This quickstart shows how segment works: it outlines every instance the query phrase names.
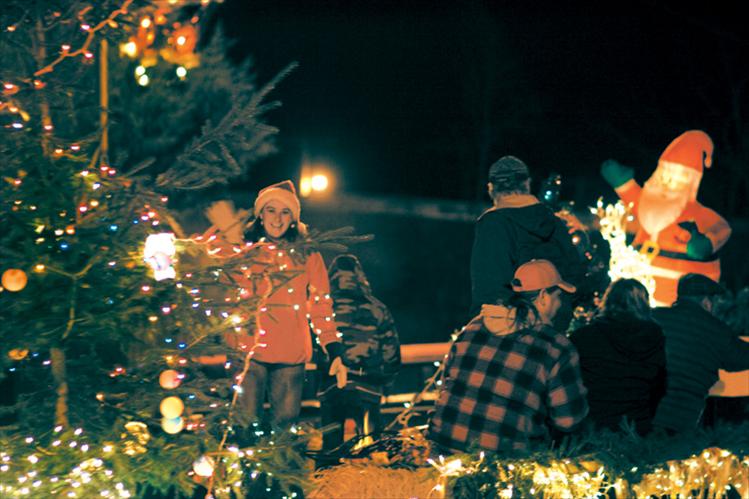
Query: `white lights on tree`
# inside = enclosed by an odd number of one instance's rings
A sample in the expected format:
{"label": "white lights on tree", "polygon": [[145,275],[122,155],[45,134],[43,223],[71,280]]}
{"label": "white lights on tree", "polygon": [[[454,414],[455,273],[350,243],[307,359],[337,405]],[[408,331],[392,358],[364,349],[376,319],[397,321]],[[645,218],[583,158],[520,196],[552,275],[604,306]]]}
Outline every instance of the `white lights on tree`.
{"label": "white lights on tree", "polygon": [[176,251],[174,234],[170,233],[163,233],[149,235],[146,240],[143,257],[145,262],[154,270],[154,278],[158,281],[166,279],[173,279],[176,275],[173,264]]}
{"label": "white lights on tree", "polygon": [[610,249],[609,276],[612,281],[627,278],[636,279],[645,286],[651,296],[651,304],[655,304],[653,297],[655,289],[655,281],[653,277],[650,263],[651,257],[647,254],[639,251],[627,244],[626,239],[627,235],[626,230],[627,223],[633,220],[629,210],[620,200],[614,205],[609,204],[605,206],[599,199],[596,208],[591,209],[592,213],[598,215],[601,235],[609,243]]}
{"label": "white lights on tree", "polygon": [[193,470],[196,475],[203,477],[209,477],[214,473],[215,464],[214,460],[210,456],[202,456],[193,463]]}
{"label": "white lights on tree", "polygon": [[185,426],[185,422],[184,418],[180,417],[172,418],[168,418],[164,417],[162,420],[162,428],[166,433],[171,434],[176,434],[182,431]]}
{"label": "white lights on tree", "polygon": [[173,419],[177,418],[181,416],[184,410],[184,404],[180,398],[176,396],[171,396],[162,400],[160,407],[160,411],[163,416],[168,419]]}

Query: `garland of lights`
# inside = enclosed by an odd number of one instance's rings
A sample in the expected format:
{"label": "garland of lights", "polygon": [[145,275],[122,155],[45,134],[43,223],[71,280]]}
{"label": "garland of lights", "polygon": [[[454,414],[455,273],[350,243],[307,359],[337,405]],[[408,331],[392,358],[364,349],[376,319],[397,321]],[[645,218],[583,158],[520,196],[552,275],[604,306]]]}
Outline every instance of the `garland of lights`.
{"label": "garland of lights", "polygon": [[698,498],[707,492],[709,497],[721,497],[732,489],[744,498],[749,492],[749,456],[739,456],[727,450],[716,447],[710,447],[685,459],[670,460],[654,467],[649,472],[641,473],[638,466],[633,466],[625,473],[606,465],[594,456],[584,456],[576,458],[551,459],[544,462],[534,459],[519,460],[515,459],[488,460],[483,452],[477,457],[446,459],[442,456],[428,461],[438,472],[437,483],[431,491],[438,497],[442,497],[463,478],[485,474],[488,482],[499,497],[506,498],[535,496],[550,499],[599,498],[611,489],[617,498],[639,498],[662,497]]}

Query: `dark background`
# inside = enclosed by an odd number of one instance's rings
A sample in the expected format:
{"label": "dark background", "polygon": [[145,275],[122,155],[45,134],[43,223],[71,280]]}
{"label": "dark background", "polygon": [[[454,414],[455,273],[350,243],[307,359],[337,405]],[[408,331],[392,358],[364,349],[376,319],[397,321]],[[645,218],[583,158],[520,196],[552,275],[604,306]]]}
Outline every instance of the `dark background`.
{"label": "dark background", "polygon": [[[504,154],[514,154],[529,164],[536,185],[552,171],[563,174],[562,199],[574,201],[583,211],[601,196],[613,201],[616,197],[597,172],[601,161],[611,157],[635,167],[638,180],[648,179],[667,144],[686,129],[704,129],[715,141],[714,167],[704,174],[698,199],[730,220],[735,233],[722,253],[724,276],[733,290],[746,284],[749,270],[743,255],[748,235],[749,204],[744,201],[749,191],[749,119],[749,43],[739,5],[732,7],[641,1],[623,4],[566,2],[402,1],[227,0],[218,9],[219,24],[234,45],[228,52],[236,62],[250,57],[260,85],[295,60],[300,64],[270,95],[284,105],[268,115],[268,121],[279,128],[279,153],[254,164],[248,176],[234,185],[236,204],[248,208],[258,188],[288,178],[298,182],[302,162],[323,163],[335,172],[334,200],[343,193],[395,200],[426,198],[467,202],[468,211],[477,214],[488,204],[485,188],[487,166]],[[468,270],[473,220],[453,221],[426,218],[418,214],[358,213],[328,202],[318,205],[312,199],[303,201],[303,219],[320,230],[352,225],[358,233],[374,233],[375,241],[351,248],[361,259],[378,296],[392,309],[404,343],[446,341],[452,331],[466,323],[470,294]]]}
{"label": "dark background", "polygon": [[323,161],[337,170],[337,188],[351,192],[475,200],[483,199],[486,167],[503,154],[514,154],[527,162],[538,179],[556,170],[565,177],[564,196],[589,204],[610,191],[596,173],[601,160],[612,157],[636,167],[638,178],[648,178],[667,143],[686,129],[701,128],[716,141],[715,167],[704,176],[700,199],[728,217],[749,214],[742,201],[747,192],[745,124],[749,45],[739,8],[642,1],[614,5],[572,2],[392,1],[228,0],[218,10],[227,35],[237,42],[229,53],[238,60],[251,56],[261,84],[294,60],[301,64],[271,95],[284,103],[269,119],[280,128],[279,154],[256,165],[246,184],[253,189],[283,178],[298,179],[301,161]]}

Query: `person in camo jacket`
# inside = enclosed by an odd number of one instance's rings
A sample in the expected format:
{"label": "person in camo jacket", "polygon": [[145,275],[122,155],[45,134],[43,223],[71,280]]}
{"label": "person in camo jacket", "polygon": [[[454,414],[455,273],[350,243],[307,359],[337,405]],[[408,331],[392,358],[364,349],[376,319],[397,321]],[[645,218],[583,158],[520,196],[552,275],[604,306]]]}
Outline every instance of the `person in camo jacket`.
{"label": "person in camo jacket", "polygon": [[372,294],[371,287],[359,261],[353,254],[343,254],[335,258],[329,267],[330,285],[336,324],[343,347],[341,358],[347,369],[347,384],[340,389],[334,377],[323,377],[318,395],[321,405],[321,423],[323,431],[323,451],[330,451],[343,443],[345,419],[352,417],[356,423],[359,435],[373,434],[380,429],[380,403],[386,389],[393,381],[401,365],[399,337],[391,314],[387,307]]}

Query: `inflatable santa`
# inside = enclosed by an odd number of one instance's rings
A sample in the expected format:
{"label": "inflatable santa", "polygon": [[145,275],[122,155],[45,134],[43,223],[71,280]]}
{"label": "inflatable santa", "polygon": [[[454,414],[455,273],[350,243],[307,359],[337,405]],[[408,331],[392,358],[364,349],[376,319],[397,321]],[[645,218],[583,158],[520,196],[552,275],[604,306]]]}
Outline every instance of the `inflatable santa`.
{"label": "inflatable santa", "polygon": [[713,143],[707,134],[699,130],[690,130],[677,137],[662,153],[655,171],[642,188],[633,178],[633,169],[622,165],[613,160],[606,160],[601,167],[601,174],[624,202],[631,205],[635,218],[632,229],[635,234],[632,246],[651,256],[651,270],[656,283],[654,298],[660,305],[671,305],[676,299],[676,287],[679,277],[687,273],[700,273],[716,281],[720,279],[720,262],[715,253],[727,242],[731,232],[730,224],[717,213],[699,203],[696,198],[704,168],[711,167]]}

